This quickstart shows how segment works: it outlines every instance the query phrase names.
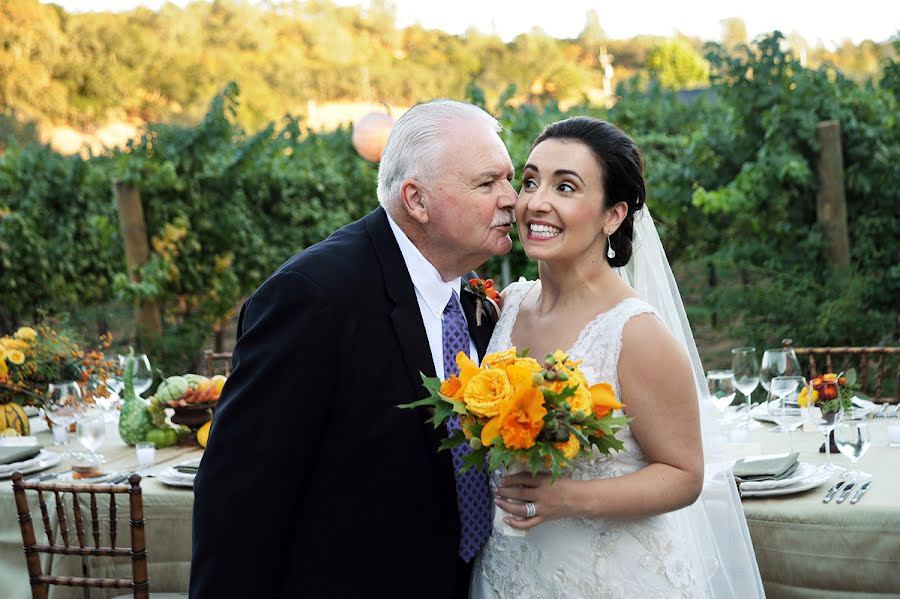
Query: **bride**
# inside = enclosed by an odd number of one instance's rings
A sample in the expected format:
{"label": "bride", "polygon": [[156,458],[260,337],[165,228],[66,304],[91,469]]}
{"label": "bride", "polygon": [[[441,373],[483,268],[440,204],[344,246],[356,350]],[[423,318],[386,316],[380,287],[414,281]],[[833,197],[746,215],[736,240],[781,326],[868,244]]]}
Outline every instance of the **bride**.
{"label": "bride", "polygon": [[703,372],[672,274],[644,202],[643,157],[633,141],[614,126],[593,118],[575,117],[549,125],[535,141],[523,174],[523,185],[515,208],[520,237],[527,255],[539,262],[539,281],[513,283],[504,292],[504,309],[487,351],[492,352],[514,346],[540,357],[561,348],[578,361],[590,383],[610,382],[632,422],[617,435],[626,444],[623,453],[577,460],[566,477],[551,484],[548,475],[515,474],[494,480],[497,506],[506,512],[505,523],[528,532],[526,537],[507,536],[496,529],[475,565],[471,596],[476,598],[629,597],[764,597],[745,522],[722,448],[698,398]]}

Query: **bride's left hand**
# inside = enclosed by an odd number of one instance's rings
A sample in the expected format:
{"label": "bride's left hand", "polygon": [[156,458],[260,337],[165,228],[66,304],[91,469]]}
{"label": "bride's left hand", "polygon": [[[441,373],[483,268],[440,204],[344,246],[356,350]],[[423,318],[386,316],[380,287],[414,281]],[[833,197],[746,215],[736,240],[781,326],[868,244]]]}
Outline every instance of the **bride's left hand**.
{"label": "bride's left hand", "polygon": [[[566,507],[566,488],[571,481],[563,478],[551,484],[551,476],[546,473],[540,473],[536,476],[532,476],[530,471],[502,477],[496,493],[495,504],[511,515],[505,518],[505,523],[514,528],[527,530],[547,521],[569,516]],[[525,502],[533,503],[536,515],[528,519]]]}

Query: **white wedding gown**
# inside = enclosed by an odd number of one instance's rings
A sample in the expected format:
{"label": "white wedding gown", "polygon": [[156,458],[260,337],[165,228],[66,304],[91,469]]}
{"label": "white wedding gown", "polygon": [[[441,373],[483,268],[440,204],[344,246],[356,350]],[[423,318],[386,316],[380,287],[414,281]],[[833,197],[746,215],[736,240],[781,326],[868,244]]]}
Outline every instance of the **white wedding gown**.
{"label": "white wedding gown", "polygon": [[[651,599],[680,597],[694,599],[709,596],[706,585],[700,580],[702,569],[685,549],[689,536],[679,529],[679,520],[670,513],[636,520],[564,519],[546,522],[530,530],[525,538],[505,536],[498,531],[494,532],[474,565],[471,595],[474,599],[629,598]],[[633,298],[623,301],[609,311],[599,315],[585,326],[568,352],[573,359],[583,361],[581,368],[590,384],[609,382],[620,397],[617,375],[623,328],[629,319],[640,314],[657,312],[646,302]],[[627,426],[616,435],[624,442],[625,450],[617,454],[575,459],[574,468],[565,475],[580,480],[616,477],[637,471],[648,464],[630,430]],[[512,347],[511,333],[523,298],[535,282],[518,282],[507,287],[502,314],[486,351],[490,353]],[[494,474],[492,484],[496,484],[498,476]]]}

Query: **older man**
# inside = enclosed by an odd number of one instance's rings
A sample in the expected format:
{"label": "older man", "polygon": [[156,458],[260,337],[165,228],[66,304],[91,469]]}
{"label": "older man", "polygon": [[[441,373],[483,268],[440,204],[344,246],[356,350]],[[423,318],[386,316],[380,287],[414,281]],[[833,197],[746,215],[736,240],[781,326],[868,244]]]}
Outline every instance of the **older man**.
{"label": "older man", "polygon": [[400,410],[396,405],[424,398],[420,374],[445,376],[455,368],[452,357],[459,348],[480,359],[492,332],[492,317],[476,322],[473,294],[462,292],[464,278],[491,256],[508,253],[516,193],[511,185],[513,166],[501,140],[497,121],[475,106],[444,100],[415,106],[398,120],[386,145],[378,176],[379,209],[288,260],[249,298],[241,313],[232,375],[225,386],[195,487],[191,596],[198,599],[230,597],[466,597],[471,561],[490,534],[490,490],[484,473],[455,474],[461,455],[436,452],[442,431],[435,431],[423,411]]}

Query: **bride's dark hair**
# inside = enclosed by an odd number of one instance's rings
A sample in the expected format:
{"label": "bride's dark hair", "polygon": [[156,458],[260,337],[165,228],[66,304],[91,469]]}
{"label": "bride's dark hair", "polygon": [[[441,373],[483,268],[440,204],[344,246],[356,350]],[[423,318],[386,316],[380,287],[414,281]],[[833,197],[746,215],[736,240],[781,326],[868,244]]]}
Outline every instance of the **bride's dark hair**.
{"label": "bride's dark hair", "polygon": [[605,208],[609,209],[619,202],[626,202],[628,209],[628,214],[616,231],[609,237],[616,257],[606,259],[612,267],[621,267],[628,263],[632,254],[634,215],[643,207],[646,196],[643,173],[644,161],[642,152],[630,137],[612,124],[595,118],[580,116],[566,119],[548,125],[533,143],[532,149],[547,139],[568,140],[582,143],[591,150],[598,162],[603,187]]}

